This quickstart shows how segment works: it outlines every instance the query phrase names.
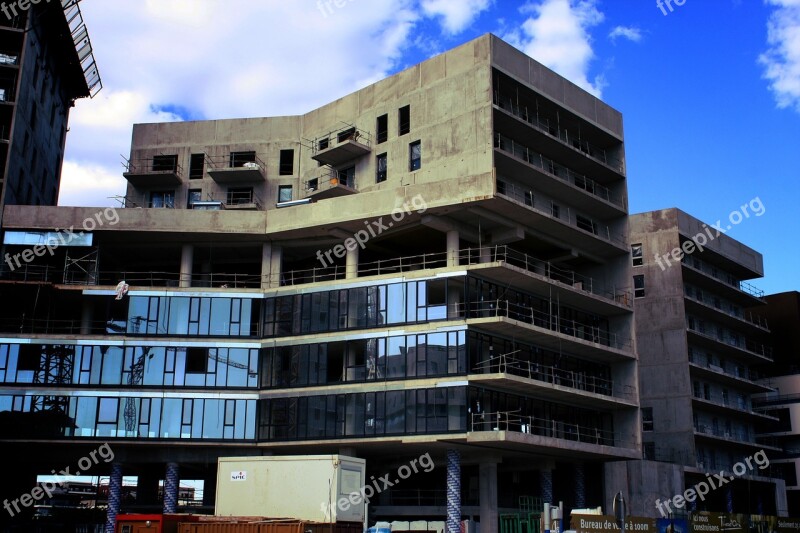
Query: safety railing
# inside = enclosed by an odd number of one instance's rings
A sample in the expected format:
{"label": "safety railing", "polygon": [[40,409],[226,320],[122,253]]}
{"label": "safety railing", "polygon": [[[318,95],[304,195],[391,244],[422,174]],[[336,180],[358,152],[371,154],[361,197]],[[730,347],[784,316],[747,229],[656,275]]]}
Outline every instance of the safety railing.
{"label": "safety railing", "polygon": [[547,217],[561,222],[619,246],[625,247],[627,241],[625,236],[618,232],[611,230],[610,226],[599,223],[589,217],[579,214],[572,208],[541,197],[533,187],[523,187],[506,180],[502,176],[498,176],[497,185],[497,194],[509,198],[534,210]]}
{"label": "safety railing", "polygon": [[495,105],[521,119],[537,129],[560,141],[564,144],[580,152],[620,173],[624,173],[624,168],[621,160],[610,155],[608,151],[582,139],[580,135],[571,135],[568,129],[563,129],[559,127],[558,123],[548,118],[541,117],[537,109],[530,110],[527,106],[515,103],[513,98],[501,94],[495,90],[494,95]]}
{"label": "safety railing", "polygon": [[559,439],[589,444],[615,446],[615,434],[611,431],[589,426],[582,426],[576,423],[540,418],[525,414],[520,410],[513,411],[502,411],[487,413],[470,413],[470,431],[475,432],[500,431],[509,431]]}

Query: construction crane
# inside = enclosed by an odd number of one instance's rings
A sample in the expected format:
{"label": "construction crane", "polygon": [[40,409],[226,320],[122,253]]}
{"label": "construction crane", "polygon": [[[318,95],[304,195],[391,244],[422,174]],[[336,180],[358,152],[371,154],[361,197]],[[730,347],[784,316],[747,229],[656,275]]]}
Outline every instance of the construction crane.
{"label": "construction crane", "polygon": [[[143,380],[145,362],[155,356],[151,352],[152,348],[148,347],[143,347],[141,356],[132,364],[128,378],[128,386],[137,386],[141,384]],[[136,398],[131,397],[127,397],[125,402],[124,417],[126,434],[135,432],[137,427],[137,419]]]}

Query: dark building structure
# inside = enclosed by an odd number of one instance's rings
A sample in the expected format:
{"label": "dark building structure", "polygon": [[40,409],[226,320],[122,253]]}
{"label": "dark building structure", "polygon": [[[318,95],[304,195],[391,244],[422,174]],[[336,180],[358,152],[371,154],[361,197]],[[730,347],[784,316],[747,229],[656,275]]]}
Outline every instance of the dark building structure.
{"label": "dark building structure", "polygon": [[93,96],[102,88],[89,37],[78,3],[74,0],[40,2],[24,10],[15,4],[0,12],[0,210],[5,205],[53,205],[57,203],[69,112],[76,99]]}

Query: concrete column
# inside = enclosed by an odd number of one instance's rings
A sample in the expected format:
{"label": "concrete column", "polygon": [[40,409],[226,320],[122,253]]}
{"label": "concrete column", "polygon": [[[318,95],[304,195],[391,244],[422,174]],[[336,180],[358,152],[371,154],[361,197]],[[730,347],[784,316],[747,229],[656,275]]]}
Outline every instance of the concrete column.
{"label": "concrete column", "polygon": [[450,267],[458,266],[459,264],[460,236],[458,230],[451,230],[446,233],[447,259],[447,266]]}
{"label": "concrete column", "polygon": [[194,259],[193,252],[193,245],[189,244],[183,244],[181,252],[180,281],[180,287],[187,288],[192,286],[193,260]]}
{"label": "concrete column", "polygon": [[359,252],[359,248],[357,247],[353,249],[347,249],[346,254],[346,279],[353,279],[358,277]]}
{"label": "concrete column", "polygon": [[446,533],[460,533],[461,529],[461,458],[459,450],[447,450],[447,471],[446,475],[447,485],[447,500]]}
{"label": "concrete column", "polygon": [[272,288],[280,286],[280,280],[282,269],[282,248],[269,242],[262,245],[262,258],[261,273],[262,277],[261,286],[262,289]]}
{"label": "concrete column", "polygon": [[111,467],[111,473],[109,483],[109,489],[106,524],[105,533],[115,533],[116,529],[116,520],[120,510],[122,485],[122,465],[119,463],[113,463]]}
{"label": "concrete column", "polygon": [[575,508],[586,508],[586,497],[585,474],[584,463],[575,463],[573,467],[574,484],[575,490]]}
{"label": "concrete column", "polygon": [[92,325],[93,317],[93,308],[90,302],[85,298],[82,304],[81,326],[80,331],[81,335],[87,335],[91,334]]}
{"label": "concrete column", "polygon": [[553,503],[553,490],[552,467],[548,465],[540,470],[540,489],[542,498],[544,503]]}
{"label": "concrete column", "polygon": [[481,533],[497,533],[498,529],[497,475],[497,463],[493,462],[484,462],[479,465],[479,487],[480,509],[480,529]]}
{"label": "concrete column", "polygon": [[172,462],[166,464],[166,474],[164,484],[164,489],[163,512],[166,514],[172,514],[176,513],[177,509],[179,486],[179,464]]}
{"label": "concrete column", "polygon": [[480,249],[480,256],[479,263],[487,263],[491,262],[491,253],[492,249],[490,244],[484,244]]}

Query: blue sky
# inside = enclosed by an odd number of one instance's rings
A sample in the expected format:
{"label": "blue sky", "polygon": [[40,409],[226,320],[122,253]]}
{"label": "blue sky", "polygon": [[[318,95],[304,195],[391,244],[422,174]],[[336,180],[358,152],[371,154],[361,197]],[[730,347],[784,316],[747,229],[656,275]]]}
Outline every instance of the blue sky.
{"label": "blue sky", "polygon": [[728,235],[764,253],[766,277],[754,283],[768,293],[800,289],[794,275],[800,260],[797,214],[800,196],[800,0],[687,0],[665,16],[654,0],[535,0],[530,2],[498,0],[339,0],[341,7],[320,8],[316,0],[88,0],[81,3],[105,87],[94,100],[80,101],[73,111],[60,201],[62,205],[114,205],[113,196],[125,194],[119,155],[129,153],[131,126],[136,122],[280,115],[304,112],[485,33],[495,33],[614,106],[624,114],[631,213],[675,206],[711,224],[758,197],[766,209],[762,217],[751,217],[732,228]]}

